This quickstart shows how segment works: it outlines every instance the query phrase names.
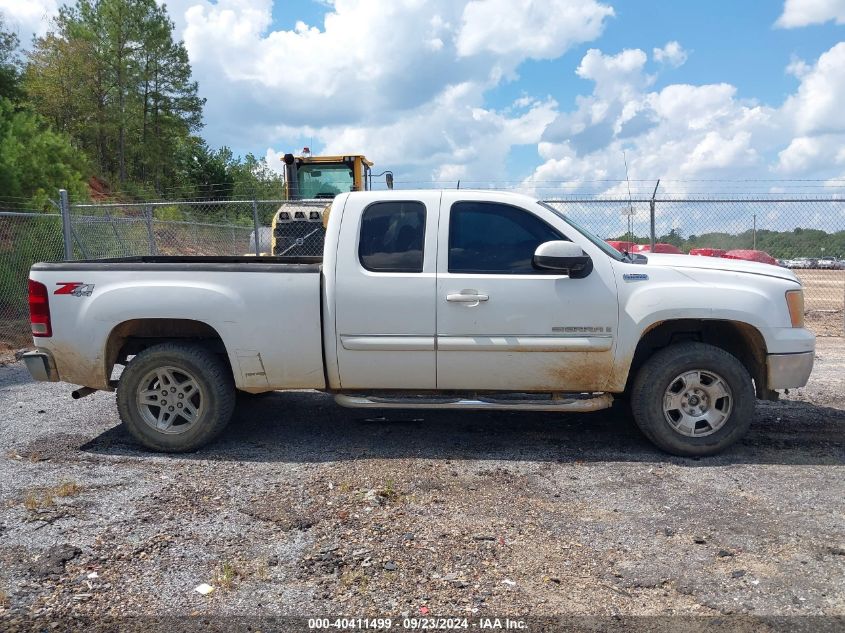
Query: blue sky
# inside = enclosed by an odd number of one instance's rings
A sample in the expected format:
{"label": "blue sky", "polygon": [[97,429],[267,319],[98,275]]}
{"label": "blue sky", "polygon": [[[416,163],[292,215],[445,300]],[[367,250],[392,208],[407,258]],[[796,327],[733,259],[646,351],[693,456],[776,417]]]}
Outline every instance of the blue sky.
{"label": "blue sky", "polygon": [[[520,81],[507,84],[489,94],[493,103],[518,96],[521,89],[535,94],[546,90],[562,103],[571,103],[576,96],[590,90],[589,82],[575,77],[573,69],[588,48],[599,48],[608,52],[616,52],[628,48],[653,49],[673,40],[679,42],[690,53],[685,65],[662,74],[655,87],[674,82],[701,84],[727,82],[737,86],[740,98],[755,99],[771,104],[778,104],[795,89],[798,81],[783,71],[792,56],[813,60],[844,37],[843,28],[832,23],[801,29],[781,29],[774,26],[783,9],[781,2],[760,0],[741,2],[726,0],[709,0],[705,2],[621,0],[612,3],[617,17],[608,20],[605,32],[596,40],[579,45],[560,58],[548,61],[526,61],[519,70]],[[560,82],[549,82],[549,77],[560,78]]]}
{"label": "blue sky", "polygon": [[[167,0],[168,9],[185,44],[207,105],[205,135],[210,143],[264,156],[277,168],[279,155],[311,144],[314,151],[368,154],[380,169],[391,168],[405,185],[469,182],[485,186],[512,186],[535,191],[598,191],[620,193],[624,153],[636,186],[647,189],[660,177],[670,193],[706,190],[705,180],[755,180],[759,191],[795,191],[800,179],[823,179],[832,191],[845,189],[845,0],[777,0],[686,2],[659,0],[413,0]],[[26,41],[30,32],[42,34],[61,0],[0,0],[0,9]]]}

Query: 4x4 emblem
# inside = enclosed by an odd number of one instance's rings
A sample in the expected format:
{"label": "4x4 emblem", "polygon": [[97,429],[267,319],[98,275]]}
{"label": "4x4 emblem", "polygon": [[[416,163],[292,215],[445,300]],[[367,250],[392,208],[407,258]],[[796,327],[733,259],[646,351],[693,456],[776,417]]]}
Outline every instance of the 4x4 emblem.
{"label": "4x4 emblem", "polygon": [[80,282],[60,282],[56,285],[60,286],[54,292],[55,295],[70,295],[79,297],[86,296],[91,296],[95,286],[95,284],[87,284]]}

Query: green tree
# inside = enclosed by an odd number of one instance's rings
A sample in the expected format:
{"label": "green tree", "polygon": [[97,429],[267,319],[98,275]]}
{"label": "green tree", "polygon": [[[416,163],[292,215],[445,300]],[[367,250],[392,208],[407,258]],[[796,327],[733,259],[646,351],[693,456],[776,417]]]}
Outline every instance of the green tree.
{"label": "green tree", "polygon": [[658,237],[656,240],[659,243],[663,243],[670,244],[675,246],[680,247],[684,245],[684,240],[679,230],[675,228],[673,228],[666,234]]}
{"label": "green tree", "polygon": [[234,186],[234,179],[230,172],[230,164],[232,160],[231,151],[225,148],[215,151],[210,149],[204,140],[198,137],[192,137],[180,145],[177,166],[180,181],[185,184],[181,190],[182,197],[193,197],[209,200],[226,200],[232,197]]}
{"label": "green tree", "polygon": [[210,149],[204,140],[198,137],[191,137],[188,141],[182,144],[177,157],[179,179],[184,185],[175,191],[181,196],[212,200],[279,198],[282,193],[283,177],[271,169],[264,158],[258,158],[250,153],[243,157],[235,157],[229,147],[223,147],[217,150]]}
{"label": "green tree", "polygon": [[25,85],[36,109],[73,138],[80,148],[95,158],[98,172],[107,179],[113,178],[124,188],[136,182],[143,189],[150,186],[159,192],[177,183],[177,151],[201,125],[203,101],[198,95],[198,86],[192,79],[187,53],[183,43],[173,41],[173,26],[164,7],[151,0],[77,0],[75,5],[61,9],[50,33],[36,41],[27,66]]}
{"label": "green tree", "polygon": [[20,59],[18,50],[19,40],[15,34],[6,30],[2,14],[0,14],[0,98],[5,98],[16,101],[22,98],[23,94],[20,88]]}
{"label": "green tree", "polygon": [[229,170],[234,182],[233,193],[234,198],[276,199],[283,195],[284,178],[281,174],[270,169],[265,158],[258,158],[249,152],[243,159],[234,160],[230,163]]}
{"label": "green tree", "polygon": [[0,98],[0,189],[4,196],[28,201],[27,206],[49,209],[49,199],[55,198],[58,188],[67,188],[74,199],[85,199],[88,193],[84,175],[87,171],[87,166],[67,137],[50,129],[46,120],[28,109],[16,108],[8,99]]}

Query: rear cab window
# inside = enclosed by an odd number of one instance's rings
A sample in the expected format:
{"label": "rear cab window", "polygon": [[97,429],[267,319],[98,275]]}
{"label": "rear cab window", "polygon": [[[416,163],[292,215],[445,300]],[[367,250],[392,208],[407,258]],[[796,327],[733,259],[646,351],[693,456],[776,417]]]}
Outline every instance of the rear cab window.
{"label": "rear cab window", "polygon": [[387,201],[370,204],[362,213],[359,241],[358,256],[361,264],[367,271],[385,273],[421,273],[423,269],[426,216],[426,207],[421,201]]}

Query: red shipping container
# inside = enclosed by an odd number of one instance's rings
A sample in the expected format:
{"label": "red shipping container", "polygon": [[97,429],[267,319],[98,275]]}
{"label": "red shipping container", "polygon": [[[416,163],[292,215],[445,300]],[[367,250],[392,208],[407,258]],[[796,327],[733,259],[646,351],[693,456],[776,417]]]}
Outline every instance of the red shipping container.
{"label": "red shipping container", "polygon": [[700,248],[695,248],[690,250],[689,253],[691,255],[706,256],[715,257],[724,257],[727,252],[723,249],[711,248],[705,247]]}
{"label": "red shipping container", "polygon": [[641,244],[635,246],[635,252],[648,252],[672,254],[683,254],[683,252],[677,247],[673,245],[665,243],[656,243],[653,252],[650,245],[651,244]]}
{"label": "red shipping container", "polygon": [[763,251],[746,249],[738,249],[729,251],[723,256],[724,258],[742,260],[752,261],[774,265],[778,265],[777,260],[767,253]]}
{"label": "red shipping container", "polygon": [[620,252],[634,252],[635,243],[627,241],[610,240],[606,240],[607,243],[615,249]]}

